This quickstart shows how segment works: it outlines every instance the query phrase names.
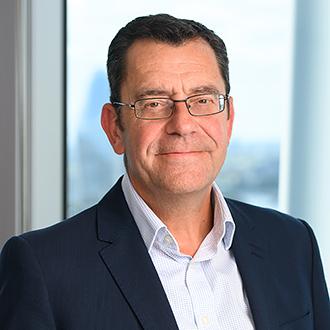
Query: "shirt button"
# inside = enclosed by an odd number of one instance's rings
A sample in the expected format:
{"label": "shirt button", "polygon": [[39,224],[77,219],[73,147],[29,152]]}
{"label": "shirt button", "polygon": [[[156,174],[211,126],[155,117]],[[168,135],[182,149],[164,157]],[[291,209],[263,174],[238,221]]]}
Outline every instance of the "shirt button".
{"label": "shirt button", "polygon": [[189,264],[189,268],[192,270],[194,270],[198,269],[199,266],[197,262],[191,261]]}
{"label": "shirt button", "polygon": [[204,325],[208,325],[209,323],[208,315],[207,317],[206,315],[202,317],[201,320],[202,324]]}
{"label": "shirt button", "polygon": [[170,235],[166,235],[164,238],[164,240],[169,246],[172,242],[172,239]]}

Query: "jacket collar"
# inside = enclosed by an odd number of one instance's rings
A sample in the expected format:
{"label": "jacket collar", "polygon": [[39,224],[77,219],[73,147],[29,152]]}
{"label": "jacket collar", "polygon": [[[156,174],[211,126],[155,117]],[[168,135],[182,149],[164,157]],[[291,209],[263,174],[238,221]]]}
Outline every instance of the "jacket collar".
{"label": "jacket collar", "polygon": [[[121,178],[97,205],[97,230],[98,240],[110,243],[99,252],[102,259],[110,274],[120,288],[144,329],[178,329],[175,319],[163,288],[140,233],[130,212],[121,188]],[[250,213],[244,212],[243,204],[227,199],[227,203],[235,223],[236,229],[232,249],[243,283],[249,302],[255,325],[257,330],[272,330],[270,322],[270,295],[269,280],[271,276],[269,272],[270,268],[268,264],[268,249],[267,244],[255,223]]]}
{"label": "jacket collar", "polygon": [[233,253],[243,282],[243,286],[246,292],[253,317],[256,329],[267,330],[272,329],[271,320],[269,313],[270,309],[271,297],[270,278],[271,278],[267,243],[259,229],[251,216],[251,212],[244,212],[244,206],[245,204],[230,200],[226,200],[236,225],[236,230],[232,248]]}

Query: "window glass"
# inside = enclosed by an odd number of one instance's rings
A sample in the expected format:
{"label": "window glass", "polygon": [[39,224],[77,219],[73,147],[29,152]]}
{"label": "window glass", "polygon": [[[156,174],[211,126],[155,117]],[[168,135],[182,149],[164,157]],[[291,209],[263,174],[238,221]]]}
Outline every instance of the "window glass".
{"label": "window glass", "polygon": [[100,125],[100,114],[103,103],[109,101],[109,90],[106,75],[106,60],[109,43],[120,28],[133,18],[143,15],[164,12],[183,18],[195,19],[215,31],[226,42],[230,63],[230,76],[236,114],[233,136],[225,165],[217,180],[226,196],[268,207],[278,207],[278,189],[281,124],[289,110],[290,100],[293,17],[293,0],[246,1],[242,0],[228,1],[211,0],[199,1],[173,1],[160,2],[149,0],[112,2],[105,0],[88,1],[84,0],[67,0],[67,124],[67,214],[72,215],[98,201],[124,171],[122,158],[113,152]]}

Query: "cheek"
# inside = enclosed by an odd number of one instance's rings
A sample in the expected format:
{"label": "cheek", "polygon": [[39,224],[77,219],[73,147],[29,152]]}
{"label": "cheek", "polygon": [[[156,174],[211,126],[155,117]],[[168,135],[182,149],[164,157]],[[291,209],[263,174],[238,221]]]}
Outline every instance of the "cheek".
{"label": "cheek", "polygon": [[143,163],[148,161],[148,157],[152,156],[154,148],[157,143],[159,134],[158,135],[159,129],[153,127],[154,125],[142,122],[142,123],[137,122],[135,126],[130,128],[129,133],[130,134],[126,134],[125,141],[126,149],[128,157],[134,159],[135,162]]}
{"label": "cheek", "polygon": [[159,140],[161,139],[163,130],[162,124],[161,122],[153,121],[140,121],[138,126],[137,127],[136,131],[135,138],[138,143],[138,147],[141,152],[145,154],[145,156],[152,155]]}
{"label": "cheek", "polygon": [[217,134],[218,140],[221,146],[226,148],[229,142],[229,137],[226,124],[220,127]]}
{"label": "cheek", "polygon": [[209,137],[213,140],[216,146],[216,148],[221,150],[227,147],[227,146],[229,142],[229,138],[228,131],[227,122],[223,120],[219,120],[221,121],[214,122],[204,126],[204,130]]}
{"label": "cheek", "polygon": [[226,157],[228,145],[229,143],[229,138],[226,124],[224,123],[220,123],[217,127],[213,127],[212,134],[212,136],[216,144],[216,148],[214,154],[212,155],[213,161],[214,166],[215,164],[215,169],[218,173],[222,167]]}

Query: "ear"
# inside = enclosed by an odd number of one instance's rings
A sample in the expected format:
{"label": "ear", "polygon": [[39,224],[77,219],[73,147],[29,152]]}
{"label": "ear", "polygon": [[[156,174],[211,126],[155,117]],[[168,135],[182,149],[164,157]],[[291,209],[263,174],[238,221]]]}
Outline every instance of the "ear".
{"label": "ear", "polygon": [[233,125],[235,114],[233,101],[233,97],[231,96],[229,97],[228,108],[228,113],[227,126],[227,130],[228,144],[229,144],[232,133]]}
{"label": "ear", "polygon": [[118,116],[113,105],[109,103],[105,103],[102,109],[101,120],[101,124],[103,129],[107,136],[109,141],[112,146],[113,150],[118,154],[123,154],[125,151],[124,141],[123,134],[123,130],[119,127],[118,122]]}

